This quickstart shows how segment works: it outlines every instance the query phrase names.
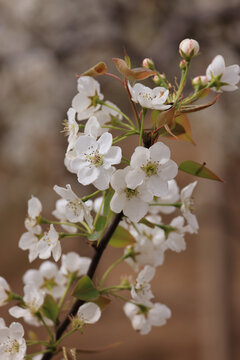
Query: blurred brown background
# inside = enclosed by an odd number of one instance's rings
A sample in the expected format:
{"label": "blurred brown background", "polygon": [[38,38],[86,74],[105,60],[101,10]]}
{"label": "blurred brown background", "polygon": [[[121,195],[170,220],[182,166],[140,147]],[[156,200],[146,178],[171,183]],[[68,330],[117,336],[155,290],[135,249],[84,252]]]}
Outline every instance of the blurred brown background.
{"label": "blurred brown background", "polygon": [[[60,132],[62,122],[76,90],[75,75],[101,60],[107,62],[110,70],[115,71],[111,61],[111,57],[122,57],[125,46],[135,66],[139,66],[144,57],[153,57],[160,71],[165,72],[170,80],[179,75],[178,64],[178,43],[186,37],[198,39],[202,54],[193,61],[191,76],[204,74],[207,66],[215,55],[222,54],[228,65],[240,62],[240,6],[238,0],[170,0],[21,0],[0,0],[0,190],[1,247],[0,260],[0,274],[5,277],[16,291],[21,291],[21,277],[28,268],[27,253],[17,248],[18,239],[23,232],[28,199],[32,193],[41,199],[44,209],[44,215],[49,218],[57,197],[52,190],[54,183],[63,186],[70,182],[79,194],[82,190],[75,177],[66,171],[63,164],[66,140]],[[224,94],[215,106],[190,117],[196,146],[180,142],[166,142],[172,146],[173,158],[178,162],[189,159],[207,163],[209,167],[225,180],[223,184],[200,179],[195,196],[197,214],[200,224],[200,234],[188,238],[188,250],[182,254],[168,253],[164,266],[159,269],[153,285],[155,300],[167,304],[172,310],[172,319],[163,328],[154,328],[148,336],[142,337],[134,332],[122,311],[122,304],[114,302],[96,326],[89,327],[83,337],[77,336],[75,345],[81,347],[101,346],[121,340],[123,345],[106,353],[97,355],[83,355],[83,359],[101,359],[176,360],[236,360],[240,358],[240,281],[239,204],[240,155],[239,144],[239,92]],[[122,109],[128,111],[126,98],[115,79],[101,78],[102,91],[106,98],[114,102]],[[81,255],[90,255],[91,251],[76,239],[64,244],[64,251],[81,248]],[[115,258],[119,256],[119,251],[107,250],[99,269],[99,273]],[[181,174],[178,178],[180,185],[184,186],[193,180],[191,176]],[[115,271],[115,280],[130,269],[125,265]],[[4,308],[0,308],[0,315],[11,321]],[[41,262],[35,261],[30,267],[37,268]],[[131,152],[135,145],[131,143],[127,149]]]}

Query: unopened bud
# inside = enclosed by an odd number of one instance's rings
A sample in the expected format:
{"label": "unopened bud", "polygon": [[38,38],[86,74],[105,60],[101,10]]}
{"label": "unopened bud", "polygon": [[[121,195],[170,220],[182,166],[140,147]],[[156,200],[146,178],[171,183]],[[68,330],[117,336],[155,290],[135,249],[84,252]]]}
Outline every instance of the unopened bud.
{"label": "unopened bud", "polygon": [[149,58],[145,58],[142,62],[142,66],[149,69],[154,70],[155,68],[153,60]]}
{"label": "unopened bud", "polygon": [[185,69],[187,64],[186,59],[185,61],[184,59],[180,61],[179,65],[180,69],[184,70]]}
{"label": "unopened bud", "polygon": [[192,39],[185,39],[180,43],[179,48],[179,52],[182,57],[187,60],[191,59],[192,57],[197,55],[200,49],[199,43],[196,40]]}
{"label": "unopened bud", "polygon": [[192,81],[193,86],[203,87],[208,84],[208,80],[209,81],[207,77],[208,76],[199,76],[195,77]]}

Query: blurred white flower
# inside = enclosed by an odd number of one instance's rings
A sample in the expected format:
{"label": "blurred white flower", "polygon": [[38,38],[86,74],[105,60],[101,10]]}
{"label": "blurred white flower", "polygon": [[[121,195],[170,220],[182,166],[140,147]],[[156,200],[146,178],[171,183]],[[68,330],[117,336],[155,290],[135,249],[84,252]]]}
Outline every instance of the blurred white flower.
{"label": "blurred white flower", "polygon": [[208,67],[206,71],[206,75],[209,81],[211,80],[215,81],[214,87],[212,87],[213,90],[218,92],[227,91],[233,91],[238,89],[239,88],[235,85],[239,82],[240,78],[239,74],[240,68],[237,64],[229,66],[225,66],[225,62],[223,56],[219,55],[217,55],[213,60],[212,62]]}
{"label": "blurred white flower", "polygon": [[64,292],[66,281],[65,277],[61,273],[55,263],[49,261],[45,261],[40,266],[39,270],[34,269],[30,269],[25,273],[23,277],[23,281],[25,285],[32,284],[41,291],[42,291],[46,294],[50,294],[56,299],[60,298]]}
{"label": "blurred white flower", "polygon": [[62,264],[60,270],[62,274],[66,276],[70,275],[70,274],[75,276],[78,277],[85,275],[86,275],[91,262],[91,259],[87,257],[82,257],[77,254],[78,253],[73,252],[69,252],[69,253],[62,255]]}
{"label": "blurred white flower", "polygon": [[9,294],[10,290],[9,284],[7,282],[4,278],[0,276],[0,306],[1,306],[5,305],[8,301]]}
{"label": "blurred white flower", "polygon": [[[175,180],[169,180],[168,183],[168,192],[166,195],[159,197],[154,197],[153,202],[153,203],[164,204],[168,204],[175,203],[179,201],[179,189],[177,184]],[[150,206],[150,213],[152,214],[156,214],[159,212],[166,214],[170,214],[176,210],[176,207],[172,206],[161,206],[153,205],[155,206]]]}
{"label": "blurred white flower", "polygon": [[2,322],[2,326],[0,326],[0,356],[1,360],[22,360],[25,358],[26,350],[26,343],[24,337],[23,339],[24,334],[24,330],[22,325],[20,323],[14,322],[8,327],[7,326],[6,327],[4,322]]}
{"label": "blurred white flower", "polygon": [[33,233],[38,234],[40,233],[41,229],[40,225],[37,224],[37,220],[42,210],[42,205],[39,199],[33,196],[28,201],[28,215],[26,219],[25,220],[25,226],[27,230]]}
{"label": "blurred white flower", "polygon": [[151,330],[152,326],[162,326],[166,324],[166,320],[171,317],[171,312],[169,308],[165,305],[159,303],[155,303],[143,310],[140,310],[140,307],[134,304],[130,303],[126,303],[124,306],[124,311],[126,315],[130,320],[135,331],[139,331],[141,335],[147,335]]}
{"label": "blurred white flower", "polygon": [[196,217],[192,212],[194,209],[194,204],[192,196],[192,194],[197,184],[197,180],[196,182],[191,183],[182,189],[181,192],[180,197],[182,205],[181,206],[181,211],[183,215],[187,221],[189,226],[188,228],[190,233],[197,233],[199,228],[198,222]]}
{"label": "blurred white flower", "polygon": [[134,302],[140,304],[142,304],[146,306],[150,306],[151,305],[151,301],[150,301],[154,296],[152,293],[151,289],[151,285],[149,283],[153,278],[155,274],[156,271],[154,267],[147,265],[146,265],[142,271],[138,274],[138,276],[136,280],[136,284],[132,286],[131,292],[131,296]]}
{"label": "blurred white flower", "polygon": [[18,244],[19,248],[23,250],[29,250],[29,256],[28,254],[29,262],[31,262],[37,258],[38,256],[38,250],[39,236],[41,232],[41,226],[39,230],[38,228],[39,233],[37,234],[34,233],[29,231],[30,232],[25,232],[21,237]]}
{"label": "blurred white flower", "polygon": [[189,231],[189,226],[184,226],[184,219],[182,216],[178,216],[171,221],[170,226],[176,229],[174,231],[170,231],[167,237],[166,244],[168,248],[169,249],[173,251],[179,252],[185,250],[186,250],[186,243],[184,237],[185,232]]}

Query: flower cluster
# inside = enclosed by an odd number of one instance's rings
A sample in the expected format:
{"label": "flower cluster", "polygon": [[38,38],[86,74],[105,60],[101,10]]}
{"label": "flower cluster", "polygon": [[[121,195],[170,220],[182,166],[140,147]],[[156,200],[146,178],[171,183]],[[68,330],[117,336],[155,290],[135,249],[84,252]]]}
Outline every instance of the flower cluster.
{"label": "flower cluster", "polygon": [[[23,295],[15,294],[4,278],[0,276],[0,306],[16,301],[9,311],[14,318],[21,318],[32,326],[45,326],[49,339],[44,341],[36,339],[23,340],[24,330],[20,323],[12,323],[8,328],[0,318],[0,356],[2,360],[43,359],[46,351],[51,358],[61,350],[61,342],[77,330],[81,334],[85,326],[96,323],[100,319],[102,311],[115,297],[124,302],[123,310],[135,330],[144,335],[149,333],[152,328],[164,325],[171,316],[171,311],[166,305],[153,301],[154,297],[150,284],[156,273],[156,269],[163,264],[168,251],[180,252],[186,249],[186,234],[198,233],[199,226],[194,210],[193,192],[198,181],[191,182],[180,190],[176,181],[179,169],[196,176],[219,180],[213,172],[192,160],[184,161],[179,165],[171,158],[171,152],[163,138],[182,139],[193,142],[187,113],[211,106],[214,102],[203,105],[193,104],[199,99],[207,96],[210,90],[217,92],[236,90],[240,78],[238,65],[226,66],[222,55],[216,56],[206,70],[206,75],[199,75],[192,79],[193,91],[186,98],[182,95],[191,61],[199,54],[199,43],[192,39],[185,39],[179,44],[181,77],[179,83],[171,84],[165,75],[157,70],[152,59],[143,59],[143,67],[132,69],[127,54],[125,60],[115,58],[114,62],[122,77],[108,73],[104,63],[99,63],[77,79],[77,92],[67,113],[67,118],[64,122],[64,131],[68,137],[64,164],[77,180],[78,187],[93,185],[96,191],[79,197],[68,183],[64,186],[54,185],[53,189],[59,197],[52,213],[55,219],[44,218],[41,201],[33,195],[29,200],[24,232],[19,241],[19,248],[28,251],[29,263],[38,258],[44,260],[38,269],[28,269],[23,277]],[[118,80],[124,88],[134,114],[129,116],[123,112],[111,101],[105,100],[95,75],[111,76]],[[117,248],[124,248],[121,257],[111,264],[100,280],[92,279],[103,252],[108,244]],[[84,239],[95,250],[92,259],[73,252],[62,254],[62,242],[73,237]],[[111,286],[104,286],[108,274],[123,260],[136,272],[135,282],[126,278]],[[137,140],[131,157],[124,157],[124,148],[118,144],[133,135]],[[26,355],[27,346],[40,345],[40,352]],[[155,85],[152,89],[139,82],[150,77]],[[70,294],[76,299],[70,310]],[[120,291],[128,292],[128,296],[120,296]],[[64,319],[61,323],[63,311],[67,309]],[[68,325],[72,328],[65,333]],[[56,264],[61,258],[61,266]],[[50,261],[51,256],[55,262]]]}

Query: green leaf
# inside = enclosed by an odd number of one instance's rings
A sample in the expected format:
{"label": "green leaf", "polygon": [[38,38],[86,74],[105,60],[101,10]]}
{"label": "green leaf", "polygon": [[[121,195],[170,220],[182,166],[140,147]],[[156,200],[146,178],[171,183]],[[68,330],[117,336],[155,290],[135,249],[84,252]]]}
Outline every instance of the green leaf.
{"label": "green leaf", "polygon": [[44,304],[42,306],[42,311],[44,315],[45,316],[49,319],[53,320],[55,323],[57,319],[59,311],[58,306],[56,302],[51,295],[50,296],[49,294],[45,296]]}
{"label": "green leaf", "polygon": [[187,173],[200,177],[218,181],[223,182],[223,180],[218,177],[218,176],[205,166],[206,163],[200,164],[194,161],[184,161],[179,165],[179,169]]}
{"label": "green leaf", "polygon": [[99,293],[95,287],[94,286],[91,279],[86,275],[87,276],[83,276],[78,282],[74,290],[72,295],[77,298],[84,301],[91,301],[96,299],[99,297]]}
{"label": "green leaf", "polygon": [[135,238],[124,228],[120,226],[118,226],[115,231],[109,243],[112,247],[118,248],[122,248],[135,243]]}
{"label": "green leaf", "polygon": [[99,217],[96,224],[96,232],[101,232],[104,228],[106,224],[106,220],[107,220],[106,216],[99,216]]}

